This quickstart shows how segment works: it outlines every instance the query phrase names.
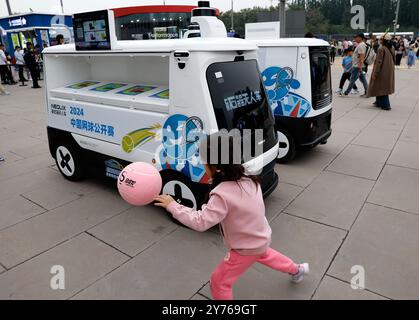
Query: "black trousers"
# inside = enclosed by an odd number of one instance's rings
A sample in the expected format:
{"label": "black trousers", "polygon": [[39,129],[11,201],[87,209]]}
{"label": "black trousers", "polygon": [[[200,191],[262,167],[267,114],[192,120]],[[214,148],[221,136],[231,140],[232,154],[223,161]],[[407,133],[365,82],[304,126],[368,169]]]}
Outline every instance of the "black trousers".
{"label": "black trousers", "polygon": [[36,66],[31,66],[33,67],[29,67],[29,71],[30,71],[33,83],[33,87],[37,87],[39,86],[38,81],[38,76],[39,78],[38,71],[38,70]]}
{"label": "black trousers", "polygon": [[401,65],[402,57],[403,59],[403,54],[396,54],[396,66],[400,66]]}
{"label": "black trousers", "polygon": [[[351,73],[349,72],[345,72],[344,74],[343,72],[340,82],[340,86],[338,87],[342,90],[343,90],[344,86],[347,80],[348,81],[349,81],[351,77]],[[357,85],[356,87],[356,83],[353,88],[354,90],[358,90]]]}
{"label": "black trousers", "polygon": [[24,77],[24,66],[22,65],[16,65],[18,66],[19,78],[20,81],[23,82],[25,78]]}
{"label": "black trousers", "polygon": [[13,83],[14,81],[10,70],[8,66],[6,65],[1,65],[0,68],[1,79],[3,83]]}

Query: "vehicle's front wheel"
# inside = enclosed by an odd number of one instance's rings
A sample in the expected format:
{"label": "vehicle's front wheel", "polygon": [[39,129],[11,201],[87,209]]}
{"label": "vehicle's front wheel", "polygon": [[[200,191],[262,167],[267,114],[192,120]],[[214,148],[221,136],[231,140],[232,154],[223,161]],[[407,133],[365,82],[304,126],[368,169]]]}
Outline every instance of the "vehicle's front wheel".
{"label": "vehicle's front wheel", "polygon": [[[188,179],[182,174],[176,171],[172,170],[166,170],[161,172],[161,175],[163,183],[162,190],[162,194],[166,194],[171,196],[179,203],[187,207],[197,210],[201,209],[202,206],[207,198],[207,194],[209,189],[209,185],[194,183]],[[176,223],[180,224],[179,222],[175,220]]]}
{"label": "vehicle's front wheel", "polygon": [[57,144],[55,151],[55,158],[56,164],[60,172],[67,180],[74,181],[81,181],[84,177],[84,167],[80,153],[79,149],[72,144],[65,142]]}
{"label": "vehicle's front wheel", "polygon": [[279,147],[279,152],[277,160],[278,163],[287,163],[291,161],[295,158],[296,154],[296,147],[295,142],[293,138],[289,133],[284,130],[282,131],[278,131]]}

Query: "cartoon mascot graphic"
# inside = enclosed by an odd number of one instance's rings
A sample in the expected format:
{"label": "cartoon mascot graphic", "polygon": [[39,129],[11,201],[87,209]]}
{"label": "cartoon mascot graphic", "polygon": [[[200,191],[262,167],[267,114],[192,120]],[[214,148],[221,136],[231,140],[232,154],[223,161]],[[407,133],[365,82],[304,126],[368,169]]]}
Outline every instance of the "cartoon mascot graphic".
{"label": "cartoon mascot graphic", "polygon": [[163,127],[159,124],[136,130],[124,136],[121,142],[122,149],[127,153],[131,153],[136,149],[153,140],[161,140],[161,144],[156,153],[157,169],[162,170],[174,170],[182,173],[194,182],[201,183],[208,183],[209,178],[206,173],[199,154],[199,146],[201,138],[204,134],[203,121],[197,117],[189,117],[180,114],[176,114],[169,117],[165,122]]}
{"label": "cartoon mascot graphic", "polygon": [[162,146],[158,156],[162,170],[169,169],[175,170],[184,174],[185,176],[190,178],[193,182],[204,183],[208,183],[208,177],[199,155],[199,146],[200,140],[204,133],[203,123],[201,119],[197,117],[188,117],[184,115],[176,114],[169,117],[163,126],[162,135]]}
{"label": "cartoon mascot graphic", "polygon": [[311,111],[311,103],[301,96],[291,91],[292,90],[298,90],[301,86],[300,82],[294,78],[294,71],[288,67],[283,68],[275,66],[268,68],[262,72],[262,77],[271,105],[274,115],[291,117],[296,118],[303,118]]}

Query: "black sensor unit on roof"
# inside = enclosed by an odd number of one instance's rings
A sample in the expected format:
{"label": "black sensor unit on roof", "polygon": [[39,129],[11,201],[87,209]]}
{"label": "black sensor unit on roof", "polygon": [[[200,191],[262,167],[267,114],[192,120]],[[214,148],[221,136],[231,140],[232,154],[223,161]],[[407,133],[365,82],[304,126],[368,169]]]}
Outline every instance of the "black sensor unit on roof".
{"label": "black sensor unit on roof", "polygon": [[210,6],[210,2],[208,1],[198,1],[198,8],[193,9],[192,11],[192,15],[193,17],[204,16],[217,16],[217,11],[215,8],[211,8]]}
{"label": "black sensor unit on roof", "polygon": [[206,7],[206,8],[210,7],[210,1],[198,1],[198,7]]}

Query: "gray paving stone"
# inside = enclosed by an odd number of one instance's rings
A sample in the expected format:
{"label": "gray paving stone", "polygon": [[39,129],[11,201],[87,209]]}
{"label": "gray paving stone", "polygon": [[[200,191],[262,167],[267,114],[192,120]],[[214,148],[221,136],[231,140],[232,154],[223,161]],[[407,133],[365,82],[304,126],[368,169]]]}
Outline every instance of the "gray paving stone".
{"label": "gray paving stone", "polygon": [[31,258],[81,233],[129,208],[129,207],[116,192],[104,191],[97,191],[97,192],[58,208],[4,230],[0,231],[0,261],[5,267],[10,268]]}
{"label": "gray paving stone", "polygon": [[419,169],[419,143],[412,143],[404,141],[399,141],[396,145],[388,161],[388,164],[415,169]]}
{"label": "gray paving stone", "polygon": [[50,175],[49,179],[38,184],[35,188],[30,191],[23,193],[23,196],[28,199],[49,210],[53,209],[78,199],[95,191],[96,191],[99,185],[91,181],[72,182],[68,181],[57,171],[53,171],[56,175]]}
{"label": "gray paving stone", "polygon": [[39,140],[33,138],[28,135],[22,135],[18,132],[12,132],[7,134],[3,135],[0,136],[0,152],[5,152],[18,148],[23,148],[30,147],[34,145],[39,144]]}
{"label": "gray paving stone", "polygon": [[346,114],[347,117],[352,119],[365,120],[371,121],[377,117],[381,111],[374,107],[370,106],[371,107],[361,107],[355,108]]}
{"label": "gray paving stone", "polygon": [[190,300],[204,301],[208,301],[209,299],[205,297],[200,294],[195,294]]}
{"label": "gray paving stone", "polygon": [[373,181],[358,178],[339,174],[325,172],[320,175],[301,195],[286,208],[285,212],[332,226],[344,229],[349,230],[357,216],[374,184]]}
{"label": "gray paving stone", "polygon": [[[346,232],[285,214],[277,218],[272,224],[273,236],[272,248],[277,250],[290,257],[298,263],[303,262],[310,262],[311,273],[301,284],[297,285],[290,282],[290,277],[269,269],[261,265],[255,265],[242,277],[238,281],[234,289],[234,298],[240,300],[269,300],[284,299],[288,300],[301,299],[310,299],[326,271],[330,262],[344,239]],[[211,297],[211,296],[208,284],[200,292],[205,296]]]}
{"label": "gray paving stone", "polygon": [[400,210],[419,214],[419,171],[413,169],[403,168],[387,165],[384,169],[372,192],[368,199],[368,202]]}
{"label": "gray paving stone", "polygon": [[0,274],[6,271],[0,264]]}
{"label": "gray paving stone", "polygon": [[278,187],[265,201],[266,216],[270,222],[277,217],[301,192],[304,188],[284,183],[280,183]]}
{"label": "gray paving stone", "polygon": [[[92,237],[85,234],[81,234],[75,238],[58,246],[43,254],[19,266],[0,275],[0,299],[67,299],[81,290],[90,285],[128,260],[128,257]],[[53,290],[51,287],[51,279],[55,275],[51,273],[51,268],[57,265],[64,267],[65,283],[65,290]]]}
{"label": "gray paving stone", "polygon": [[42,213],[46,211],[45,209],[22,197],[17,195],[8,199],[0,201],[0,230],[37,215]]}
{"label": "gray paving stone", "polygon": [[74,297],[76,299],[189,299],[208,281],[211,273],[225,253],[219,236],[212,232],[198,233],[181,227],[173,233],[93,285]]}
{"label": "gray paving stone", "polygon": [[401,133],[397,130],[385,130],[378,128],[367,128],[351,143],[359,145],[376,148],[379,148],[387,150],[392,150],[397,141]]}
{"label": "gray paving stone", "polygon": [[359,265],[365,267],[365,288],[391,299],[419,299],[419,287],[415,284],[419,283],[419,276],[417,269],[419,262],[419,239],[417,235],[419,228],[419,217],[398,211],[368,204],[367,203],[352,230],[332,264],[329,274],[335,277],[349,282],[353,276],[350,272],[352,266]]}
{"label": "gray paving stone", "polygon": [[392,113],[382,113],[374,119],[370,124],[369,127],[371,128],[375,128],[387,130],[393,130],[402,131],[407,122],[408,119],[408,115],[395,115]]}
{"label": "gray paving stone", "polygon": [[[37,188],[38,185],[48,181],[50,179],[57,175],[57,171],[52,170],[52,169],[47,167],[47,168],[38,169],[34,171],[14,177],[10,177],[8,180],[0,181],[0,184],[5,187],[0,188],[0,201],[7,199],[16,195],[23,194],[28,192]],[[3,164],[0,164],[0,176],[3,172]]]}
{"label": "gray paving stone", "polygon": [[333,110],[332,115],[332,123],[336,122],[338,120],[347,114],[347,111],[343,110]]}
{"label": "gray paving stone", "polygon": [[414,142],[419,143],[419,128],[416,123],[415,125],[409,124],[410,125],[406,126],[400,138],[400,140],[410,142]]}
{"label": "gray paving stone", "polygon": [[145,207],[132,208],[122,214],[115,217],[89,230],[89,233],[127,254],[132,257],[138,254],[147,248],[160,240],[175,230],[178,226],[171,221],[166,213],[162,209],[150,206]]}
{"label": "gray paving stone", "polygon": [[[17,161],[24,159],[24,158],[12,152],[8,151],[6,152],[1,152],[1,158],[2,156],[5,160],[5,162],[2,162],[0,165],[3,165],[16,162]],[[1,136],[1,131],[0,134]]]}
{"label": "gray paving stone", "polygon": [[326,145],[321,145],[316,148],[316,151],[320,152],[331,153],[329,154],[337,155],[341,153],[356,136],[356,134],[341,132],[333,132]]}
{"label": "gray paving stone", "polygon": [[325,276],[315,294],[313,298],[315,300],[387,300],[387,299],[375,294],[365,290],[356,290],[352,289],[350,284],[334,278],[333,277]]}
{"label": "gray paving stone", "polygon": [[39,143],[26,147],[20,147],[12,148],[10,151],[23,158],[28,158],[36,156],[41,155],[49,154],[49,149],[48,145],[43,142],[39,141],[37,142]]}
{"label": "gray paving stone", "polygon": [[0,126],[11,130],[17,131],[21,128],[23,128],[31,125],[33,123],[32,122],[27,120],[21,119],[17,117],[11,116],[3,116],[0,120]]}
{"label": "gray paving stone", "polygon": [[332,128],[334,131],[339,132],[344,132],[349,133],[358,134],[367,126],[370,121],[371,120],[365,119],[359,119],[351,118],[347,116],[345,116],[333,123]]}
{"label": "gray paving stone", "polygon": [[0,170],[1,170],[0,177],[0,181],[7,180],[23,174],[31,173],[31,172],[45,168],[54,164],[52,157],[48,154],[43,154],[18,161],[11,163],[5,163],[1,165]]}
{"label": "gray paving stone", "polygon": [[311,184],[316,177],[331,163],[335,156],[336,155],[319,152],[310,151],[301,153],[292,163],[285,165],[277,165],[275,169],[279,176],[282,182],[304,187],[304,188]]}
{"label": "gray paving stone", "polygon": [[[47,116],[45,112],[31,111],[32,112],[27,112],[23,113],[21,118],[32,122],[37,121],[45,122],[46,125],[47,123]],[[45,129],[46,131],[46,128]]]}
{"label": "gray paving stone", "polygon": [[377,180],[385,164],[390,152],[385,150],[355,145],[349,145],[331,164],[326,170],[349,175],[350,175],[373,180]]}

